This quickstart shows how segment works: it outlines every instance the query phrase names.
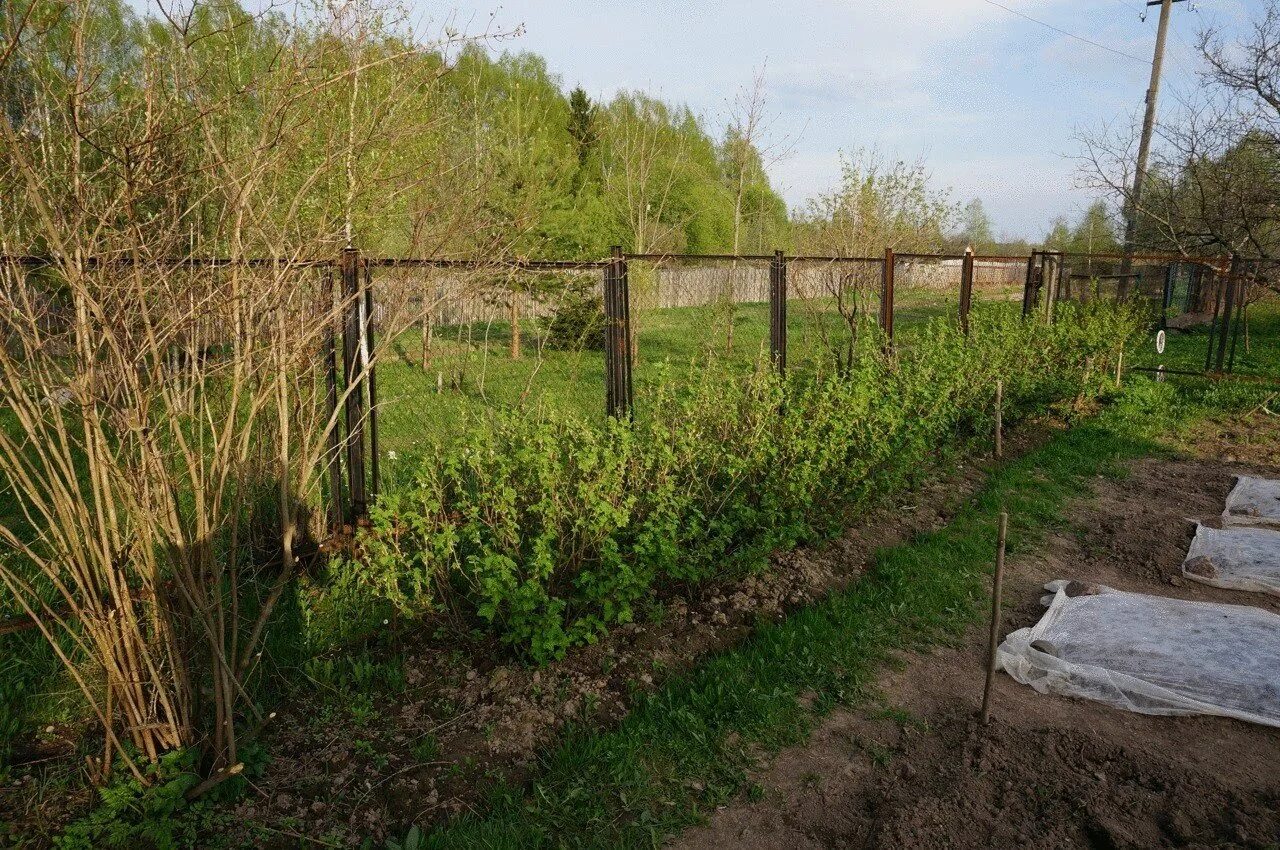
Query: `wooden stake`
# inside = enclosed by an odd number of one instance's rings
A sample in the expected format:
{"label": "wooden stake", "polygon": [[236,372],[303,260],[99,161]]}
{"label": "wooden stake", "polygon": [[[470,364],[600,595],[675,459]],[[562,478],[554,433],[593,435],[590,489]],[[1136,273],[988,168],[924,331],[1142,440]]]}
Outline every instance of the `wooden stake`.
{"label": "wooden stake", "polygon": [[992,591],[992,603],[987,666],[981,713],[981,721],[985,726],[990,720],[990,701],[995,670],[995,665],[999,634],[1003,572],[1006,548],[1008,515],[1006,510],[1000,513],[997,552]]}
{"label": "wooden stake", "polygon": [[1119,353],[1116,369],[1116,377],[1115,382],[1118,389],[1121,386],[1124,357],[1124,350],[1122,349]]}
{"label": "wooden stake", "polygon": [[1003,384],[1002,380],[998,380],[996,392],[996,405],[995,416],[996,420],[995,429],[995,446],[994,455],[997,460],[1001,459],[1003,454],[1002,445],[1002,430]]}

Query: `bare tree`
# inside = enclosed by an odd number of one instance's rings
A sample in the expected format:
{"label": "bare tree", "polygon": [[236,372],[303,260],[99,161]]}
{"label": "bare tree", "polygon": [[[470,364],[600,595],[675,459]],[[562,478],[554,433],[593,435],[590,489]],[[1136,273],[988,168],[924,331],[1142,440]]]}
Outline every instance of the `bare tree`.
{"label": "bare tree", "polygon": [[[1196,44],[1202,61],[1201,82],[1193,99],[1181,103],[1175,114],[1162,123],[1152,153],[1151,176],[1138,209],[1140,244],[1148,248],[1176,250],[1185,254],[1230,253],[1253,258],[1280,257],[1280,237],[1275,199],[1280,191],[1280,3],[1269,0],[1249,32],[1240,43],[1228,43],[1219,30],[1202,31]],[[1135,126],[1108,126],[1081,135],[1080,184],[1110,195],[1117,204],[1128,204],[1136,141]]]}

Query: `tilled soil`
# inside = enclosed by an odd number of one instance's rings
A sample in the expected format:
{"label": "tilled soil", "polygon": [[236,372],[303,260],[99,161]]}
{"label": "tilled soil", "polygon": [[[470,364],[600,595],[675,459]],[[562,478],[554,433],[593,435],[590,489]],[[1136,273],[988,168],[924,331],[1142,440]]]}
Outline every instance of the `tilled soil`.
{"label": "tilled soil", "polygon": [[[986,654],[985,628],[974,628],[961,646],[902,658],[902,667],[882,677],[882,698],[871,708],[835,711],[802,746],[781,753],[757,778],[765,793],[755,802],[742,801],[717,811],[707,826],[688,832],[674,844],[680,848],[1004,848],[1280,847],[1280,730],[1217,718],[1165,718],[1133,714],[1085,701],[1042,695],[998,673],[992,723],[984,729],[977,723]],[[1236,473],[1277,474],[1279,418],[1258,412],[1247,422],[1221,421],[1196,429],[1183,459],[1141,459],[1122,480],[1097,479],[1093,495],[1074,506],[1067,529],[1007,565],[1002,634],[1034,623],[1044,611],[1038,602],[1044,581],[1072,578],[1170,597],[1249,604],[1280,612],[1276,597],[1222,590],[1182,580],[1179,567],[1194,528],[1188,519],[1216,520]]]}

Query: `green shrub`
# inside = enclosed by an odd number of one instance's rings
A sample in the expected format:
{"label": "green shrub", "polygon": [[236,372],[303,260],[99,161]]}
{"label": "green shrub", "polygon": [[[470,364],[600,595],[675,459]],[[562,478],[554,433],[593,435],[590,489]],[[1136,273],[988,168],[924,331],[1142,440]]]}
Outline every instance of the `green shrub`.
{"label": "green shrub", "polygon": [[144,784],[118,764],[113,779],[99,790],[99,804],[88,814],[71,824],[54,842],[56,850],[96,850],[100,848],[146,847],[161,850],[200,846],[202,838],[212,832],[225,829],[234,816],[215,805],[241,796],[247,786],[246,777],[260,775],[266,762],[266,752],[256,743],[242,749],[243,773],[224,781],[211,792],[193,802],[187,801],[186,794],[200,782],[194,750],[176,750],[165,753],[156,761],[143,764],[142,769],[148,784]]}
{"label": "green shrub", "polygon": [[544,321],[547,347],[555,349],[574,350],[604,350],[605,315],[602,297],[592,289],[580,290],[567,290],[559,307],[553,315]]}
{"label": "green shrub", "polygon": [[334,563],[326,603],[332,611],[389,605],[408,615],[423,614],[447,599],[491,625],[509,643],[539,661],[557,657],[574,644],[592,641],[611,624],[627,622],[656,585],[690,584],[761,568],[770,552],[830,533],[875,495],[904,489],[943,455],[991,432],[996,379],[1004,379],[1006,420],[1047,411],[1056,404],[1098,395],[1108,385],[1114,359],[1139,324],[1129,310],[1094,305],[1063,309],[1054,325],[1024,320],[1001,308],[975,311],[968,339],[949,322],[937,321],[901,343],[898,355],[887,359],[873,333],[862,340],[847,374],[817,378],[796,376],[784,383],[765,368],[742,379],[703,368],[681,382],[669,374],[638,406],[638,421],[596,423],[550,412],[535,418],[515,412],[475,431],[461,444],[424,460],[409,487],[380,500],[360,541],[361,558]]}

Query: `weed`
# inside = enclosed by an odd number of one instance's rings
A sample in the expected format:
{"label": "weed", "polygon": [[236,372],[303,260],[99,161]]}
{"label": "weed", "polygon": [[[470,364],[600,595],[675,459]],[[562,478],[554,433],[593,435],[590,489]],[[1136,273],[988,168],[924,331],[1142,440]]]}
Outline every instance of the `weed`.
{"label": "weed", "polygon": [[[484,813],[467,815],[429,835],[428,847],[643,847],[683,828],[740,792],[757,801],[765,792],[746,778],[757,757],[802,740],[816,719],[797,702],[802,693],[839,693],[847,701],[866,700],[878,671],[904,647],[944,641],[978,620],[985,609],[991,549],[1001,508],[1011,513],[1010,543],[1016,550],[1045,528],[1059,526],[1064,505],[1105,469],[1164,450],[1144,436],[1163,432],[1204,405],[1218,403],[1203,387],[1190,387],[1170,392],[1167,404],[1147,405],[1148,387],[1137,386],[1120,397],[1097,418],[1057,435],[1051,442],[1001,467],[947,527],[877,553],[872,569],[857,583],[758,631],[743,644],[667,681],[657,692],[642,696],[617,728],[603,733],[574,732],[541,760],[542,768],[526,787],[497,789]],[[1234,398],[1247,409],[1261,400],[1255,395]],[[884,762],[891,754],[882,748],[867,753]],[[694,793],[693,782],[706,790]]]}
{"label": "weed", "polygon": [[429,733],[414,743],[412,750],[412,755],[416,761],[423,764],[427,764],[436,761],[440,754],[440,745],[438,739],[434,734]]}

